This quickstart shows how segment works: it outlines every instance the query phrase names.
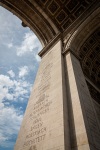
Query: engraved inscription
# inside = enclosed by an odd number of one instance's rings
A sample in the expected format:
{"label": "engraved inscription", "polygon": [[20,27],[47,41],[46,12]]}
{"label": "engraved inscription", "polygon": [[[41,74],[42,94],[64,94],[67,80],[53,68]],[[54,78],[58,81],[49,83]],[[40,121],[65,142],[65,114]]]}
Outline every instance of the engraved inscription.
{"label": "engraved inscription", "polygon": [[33,132],[32,132],[25,137],[28,138],[34,137],[38,135],[43,134],[45,131],[46,133],[46,127],[43,128],[38,130],[37,130]]}
{"label": "engraved inscription", "polygon": [[34,146],[31,146],[29,150],[37,150],[36,145],[32,145]]}
{"label": "engraved inscription", "polygon": [[29,130],[28,129],[28,134],[26,135],[26,139],[23,146],[31,146],[30,149],[31,150],[35,150],[36,148],[35,149],[33,148],[34,144],[36,144],[44,140],[46,136],[47,128],[48,127],[44,124],[43,120],[43,116],[47,114],[48,112],[49,114],[50,108],[51,103],[52,105],[52,100],[49,99],[49,95],[48,90],[50,89],[51,83],[51,70],[53,65],[52,60],[52,55],[50,52],[48,55],[48,59],[51,61],[45,62],[44,60],[43,64],[42,69],[39,73],[40,77],[39,76],[40,81],[37,88],[34,90],[36,99],[36,101],[35,101],[30,114],[29,113],[30,125],[31,123]]}
{"label": "engraved inscription", "polygon": [[33,110],[33,111],[30,115],[30,119],[33,120],[35,120],[33,119],[44,114],[48,112],[49,110],[49,108],[52,103],[52,101],[48,101],[48,97],[50,96],[47,96],[47,98],[46,96],[44,100],[39,99],[34,105]]}
{"label": "engraved inscription", "polygon": [[35,144],[44,140],[46,134],[39,136],[31,140],[26,141],[24,144],[24,146],[29,146]]}

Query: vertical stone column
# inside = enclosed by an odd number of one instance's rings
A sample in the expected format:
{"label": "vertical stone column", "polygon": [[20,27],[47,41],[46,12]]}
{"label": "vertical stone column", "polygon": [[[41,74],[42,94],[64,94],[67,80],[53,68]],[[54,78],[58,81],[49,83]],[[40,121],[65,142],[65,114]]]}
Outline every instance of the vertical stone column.
{"label": "vertical stone column", "polygon": [[[65,82],[63,81],[63,77],[64,73],[63,72],[63,68],[61,50],[61,41],[59,40],[55,42],[55,43],[43,57],[41,62],[31,95],[26,110],[22,124],[14,150],[70,150],[70,139],[68,134],[69,130],[68,125],[68,118],[64,116],[64,109],[63,109],[65,101],[64,98],[64,94],[65,94],[63,90]],[[64,128],[65,124],[66,124],[66,135]],[[66,142],[66,149],[65,146],[65,140]],[[64,119],[65,119],[66,119],[66,123],[65,123]]]}
{"label": "vertical stone column", "polygon": [[68,105],[69,111],[69,120],[70,126],[71,144],[71,149],[74,150],[99,150],[100,148],[100,130],[98,125],[98,121],[96,119],[96,114],[94,109],[89,91],[86,83],[85,78],[82,71],[79,61],[69,50],[65,55],[66,76],[67,91],[68,101],[69,107]]}

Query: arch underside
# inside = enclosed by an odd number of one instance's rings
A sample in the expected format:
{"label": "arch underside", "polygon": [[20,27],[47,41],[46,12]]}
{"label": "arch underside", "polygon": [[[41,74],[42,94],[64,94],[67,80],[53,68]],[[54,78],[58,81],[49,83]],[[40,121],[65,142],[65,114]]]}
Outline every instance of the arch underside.
{"label": "arch underside", "polygon": [[65,32],[66,29],[66,34],[76,27],[90,15],[90,13],[94,11],[98,6],[97,1],[99,2],[99,0],[83,0],[85,1],[78,0],[72,1],[74,0],[51,0],[53,1],[47,0],[18,0],[20,1],[14,0],[0,0],[0,5],[6,8],[16,15],[23,21],[25,25],[29,26],[36,34],[39,38],[41,42],[42,42],[44,46],[54,38],[57,34]]}
{"label": "arch underside", "polygon": [[[4,7],[13,13],[17,16],[22,20],[24,26],[28,26],[29,27],[33,30],[40,40],[43,46],[45,46],[49,43],[59,34],[65,39],[67,38],[70,33],[70,36],[72,36],[72,33],[76,33],[71,43],[70,42],[70,47],[74,52],[79,57],[83,71],[86,77],[89,80],[94,84],[97,89],[98,90],[94,93],[100,93],[99,87],[100,89],[100,20],[100,10],[99,8],[100,4],[99,0],[74,0],[76,1],[70,0],[51,0],[53,1],[47,0],[16,0],[0,0],[0,5]],[[100,102],[98,96],[96,99]],[[97,95],[99,94],[94,94]]]}
{"label": "arch underside", "polygon": [[[68,47],[74,52],[79,59],[85,76],[86,76],[86,80],[90,91],[93,98],[94,99],[99,103],[100,103],[100,8],[98,8],[92,13],[90,17],[89,17],[82,23],[78,29],[79,30],[75,30],[75,31],[70,38],[69,41]],[[66,46],[67,48],[67,45]]]}
{"label": "arch underside", "polygon": [[92,13],[91,17],[90,17],[81,25],[79,29],[76,33],[71,42],[69,46],[76,54],[79,58],[84,72],[87,77],[95,84],[100,88],[100,9],[98,8],[97,10]]}

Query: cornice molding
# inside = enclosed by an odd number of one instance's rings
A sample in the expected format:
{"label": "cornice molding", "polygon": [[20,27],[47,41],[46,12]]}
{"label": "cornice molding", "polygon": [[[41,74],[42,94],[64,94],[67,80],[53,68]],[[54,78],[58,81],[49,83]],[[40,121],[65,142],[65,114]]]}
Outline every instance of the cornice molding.
{"label": "cornice molding", "polygon": [[58,33],[45,47],[37,54],[42,58],[49,50],[50,52],[50,50],[55,44],[59,39],[62,39],[61,33]]}

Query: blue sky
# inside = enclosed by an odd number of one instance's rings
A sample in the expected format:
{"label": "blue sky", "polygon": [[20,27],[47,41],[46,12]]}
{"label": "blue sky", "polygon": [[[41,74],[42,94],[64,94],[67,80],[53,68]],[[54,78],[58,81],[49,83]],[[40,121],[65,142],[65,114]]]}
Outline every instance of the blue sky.
{"label": "blue sky", "polygon": [[31,89],[35,79],[36,74],[40,60],[39,56],[37,55],[38,53],[42,48],[42,47],[39,41],[33,32],[27,27],[28,28],[23,28],[21,24],[21,20],[20,20],[14,15],[5,9],[1,7],[0,8],[0,150],[13,150],[14,146],[20,126],[25,110],[29,97]]}

